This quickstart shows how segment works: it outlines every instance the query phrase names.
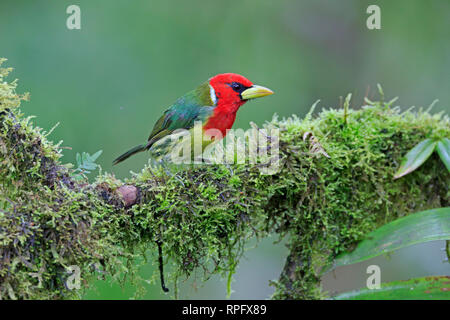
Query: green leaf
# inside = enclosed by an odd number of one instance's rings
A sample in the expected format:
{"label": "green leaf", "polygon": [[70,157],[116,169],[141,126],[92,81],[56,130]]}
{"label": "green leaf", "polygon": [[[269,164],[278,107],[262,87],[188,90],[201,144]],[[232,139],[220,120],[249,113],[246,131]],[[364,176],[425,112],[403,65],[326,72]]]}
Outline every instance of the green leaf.
{"label": "green leaf", "polygon": [[394,179],[397,179],[415,170],[427,160],[434,150],[437,142],[430,139],[425,139],[408,152],[402,162],[400,167],[394,176]]}
{"label": "green leaf", "polygon": [[404,247],[420,243],[438,240],[445,240],[450,239],[450,207],[441,208],[424,211],[403,217],[385,225],[370,233],[365,240],[361,241],[353,252],[340,254],[335,260],[332,266],[325,269],[323,273],[330,270],[330,269],[363,261],[384,254],[397,250]]}
{"label": "green leaf", "polygon": [[445,300],[450,300],[450,276],[428,276],[430,277],[417,278],[404,281],[397,281],[381,284],[381,289],[362,289],[344,293],[337,295],[332,299],[341,300],[385,300],[389,299],[396,300]]}
{"label": "green leaf", "polygon": [[91,162],[95,162],[100,155],[102,154],[102,150],[100,150],[98,151],[92,155],[90,156],[90,160]]}
{"label": "green leaf", "polygon": [[77,153],[76,156],[77,168],[72,172],[77,172],[77,171],[81,172],[77,175],[74,176],[82,180],[84,174],[88,174],[91,172],[90,171],[94,170],[100,166],[94,162],[98,159],[98,157],[102,154],[102,150],[100,150],[95,153],[92,155],[88,155],[90,154],[86,152],[82,152],[82,154]]}
{"label": "green leaf", "polygon": [[450,173],[450,139],[446,138],[444,138],[437,142],[436,149],[441,159],[444,163]]}
{"label": "green leaf", "polygon": [[88,159],[89,155],[88,153],[84,152],[82,154],[82,163],[85,163],[89,161]]}
{"label": "green leaf", "polygon": [[97,164],[88,162],[87,163],[83,163],[83,165],[79,167],[82,169],[87,170],[89,171],[94,170],[97,168]]}

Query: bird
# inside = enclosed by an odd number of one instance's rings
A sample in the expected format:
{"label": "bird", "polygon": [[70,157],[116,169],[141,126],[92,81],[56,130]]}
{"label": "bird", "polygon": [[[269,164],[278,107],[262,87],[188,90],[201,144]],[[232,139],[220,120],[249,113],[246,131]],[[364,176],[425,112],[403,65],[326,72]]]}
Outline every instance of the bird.
{"label": "bird", "polygon": [[192,147],[189,158],[195,157],[209,145],[224,138],[235,122],[236,114],[240,107],[250,100],[261,97],[272,95],[273,91],[265,87],[253,84],[250,80],[241,75],[233,73],[222,73],[212,77],[193,90],[178,98],[155,123],[146,143],[137,146],[122,154],[113,161],[113,166],[140,152],[148,150],[151,157],[155,160],[167,159],[170,154],[177,153],[186,146],[179,142],[187,135],[192,135],[192,138],[184,139],[192,146],[195,139],[201,138],[200,148]]}

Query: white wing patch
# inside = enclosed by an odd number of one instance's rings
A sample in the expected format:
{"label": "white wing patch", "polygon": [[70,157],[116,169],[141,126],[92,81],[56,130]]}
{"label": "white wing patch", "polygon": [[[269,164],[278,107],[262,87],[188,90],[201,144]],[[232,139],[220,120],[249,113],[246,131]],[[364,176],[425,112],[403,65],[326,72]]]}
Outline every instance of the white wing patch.
{"label": "white wing patch", "polygon": [[209,84],[210,89],[210,93],[211,99],[215,106],[217,103],[217,98],[214,88],[210,85]]}

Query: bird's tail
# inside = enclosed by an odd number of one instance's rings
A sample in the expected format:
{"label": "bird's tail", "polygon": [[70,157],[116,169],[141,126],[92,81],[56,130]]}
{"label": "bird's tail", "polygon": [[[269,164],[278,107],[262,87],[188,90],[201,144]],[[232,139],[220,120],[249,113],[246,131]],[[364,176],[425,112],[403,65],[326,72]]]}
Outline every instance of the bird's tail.
{"label": "bird's tail", "polygon": [[143,151],[147,148],[146,144],[142,144],[144,145],[140,145],[133,148],[121,155],[113,161],[113,165],[115,165],[125,160],[131,156],[135,154]]}

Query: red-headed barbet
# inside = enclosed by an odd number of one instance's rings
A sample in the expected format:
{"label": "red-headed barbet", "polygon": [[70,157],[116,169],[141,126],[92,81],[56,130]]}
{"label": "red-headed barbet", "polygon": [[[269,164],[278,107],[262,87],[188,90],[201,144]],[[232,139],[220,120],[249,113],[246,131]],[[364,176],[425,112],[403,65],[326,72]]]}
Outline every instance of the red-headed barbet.
{"label": "red-headed barbet", "polygon": [[[212,142],[224,138],[233,125],[238,109],[249,100],[273,94],[270,89],[256,85],[241,75],[230,73],[216,75],[193,90],[181,97],[165,111],[163,115],[155,124],[146,143],[135,147],[115,159],[113,165],[121,162],[139,152],[149,150],[151,157],[158,160],[163,158],[171,152],[179,139],[175,139],[175,135],[184,129],[191,134],[196,124],[200,124],[201,144],[200,152]],[[191,150],[194,154],[195,147]]]}

